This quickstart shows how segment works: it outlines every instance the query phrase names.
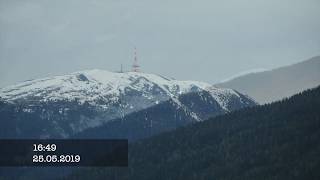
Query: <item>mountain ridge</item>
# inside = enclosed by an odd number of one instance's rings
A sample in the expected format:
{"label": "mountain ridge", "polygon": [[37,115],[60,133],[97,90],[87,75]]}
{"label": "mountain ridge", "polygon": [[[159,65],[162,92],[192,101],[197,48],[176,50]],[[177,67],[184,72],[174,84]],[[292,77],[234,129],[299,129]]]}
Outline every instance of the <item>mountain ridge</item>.
{"label": "mountain ridge", "polygon": [[215,84],[215,86],[223,88],[229,88],[237,90],[248,95],[256,100],[260,104],[269,103],[295,94],[307,89],[317,87],[320,83],[320,56],[316,56],[309,59],[298,63],[262,72],[253,73],[238,77],[226,82],[220,83]]}

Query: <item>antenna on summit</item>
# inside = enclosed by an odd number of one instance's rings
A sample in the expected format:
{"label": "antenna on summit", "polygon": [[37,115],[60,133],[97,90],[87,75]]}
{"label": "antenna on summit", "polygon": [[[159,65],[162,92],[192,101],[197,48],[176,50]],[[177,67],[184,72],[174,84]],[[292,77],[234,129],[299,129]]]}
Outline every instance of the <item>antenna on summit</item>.
{"label": "antenna on summit", "polygon": [[135,46],[134,49],[134,61],[132,67],[132,71],[135,72],[140,72],[140,67],[138,63],[137,52],[137,50]]}
{"label": "antenna on summit", "polygon": [[123,73],[123,65],[121,63],[120,72],[121,73]]}

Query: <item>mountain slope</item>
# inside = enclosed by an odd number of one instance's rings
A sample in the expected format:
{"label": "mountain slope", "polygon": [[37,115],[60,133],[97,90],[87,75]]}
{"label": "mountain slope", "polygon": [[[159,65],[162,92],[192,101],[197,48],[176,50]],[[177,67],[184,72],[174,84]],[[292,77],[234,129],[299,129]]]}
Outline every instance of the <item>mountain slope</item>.
{"label": "mountain slope", "polygon": [[285,98],[307,89],[315,87],[320,85],[320,56],[317,56],[303,62],[269,71],[267,71],[256,73],[252,73],[247,75],[241,76],[223,83],[216,84],[217,87],[231,88],[237,90],[250,96],[255,99],[258,103],[262,104],[267,103]]}
{"label": "mountain slope", "polygon": [[319,142],[320,136],[320,87],[309,90],[285,100],[266,105],[244,109],[189,126],[182,128],[131,144],[129,155],[129,168],[94,168],[74,174],[66,179],[129,179],[160,179],[220,179],[283,179],[298,180],[302,179],[315,180],[320,178],[320,159],[320,146]]}
{"label": "mountain slope", "polygon": [[[0,89],[0,113],[2,126],[1,129],[0,137],[7,137],[16,138],[20,137],[65,138],[72,136],[85,130],[106,125],[110,122],[127,120],[126,116],[162,104],[166,104],[166,109],[174,108],[176,111],[184,114],[182,119],[191,119],[181,124],[205,120],[210,116],[221,114],[244,107],[251,106],[257,104],[251,99],[233,90],[216,88],[207,83],[188,81],[179,81],[152,74],[130,72],[122,73],[116,73],[99,70],[92,70],[68,74],[68,75],[32,80],[15,85]],[[172,123],[171,127],[178,127],[173,124],[181,116],[173,116]],[[192,98],[187,99],[182,97],[194,93]],[[140,118],[141,122],[137,124],[141,129],[145,128]],[[158,113],[165,117],[168,112],[164,111]],[[208,111],[200,107],[200,105],[211,109]],[[191,102],[196,99],[198,102]],[[125,128],[125,123],[121,125]]]}
{"label": "mountain slope", "polygon": [[[205,91],[198,92],[194,92],[185,94],[179,96],[178,99],[181,104],[176,103],[176,101],[171,100],[163,102],[149,108],[133,113],[118,119],[113,120],[100,126],[93,128],[89,128],[70,138],[106,138],[104,137],[113,138],[126,138],[130,141],[152,136],[161,132],[172,130],[185,125],[198,122],[198,119],[207,119],[225,113],[227,108],[231,111],[254,105],[255,104],[245,104],[237,100],[238,97],[231,97],[227,100],[231,102],[225,107],[221,107],[215,100],[209,92]],[[245,100],[245,97],[240,98]],[[184,108],[181,108],[182,103]],[[240,94],[239,96],[244,96]]]}

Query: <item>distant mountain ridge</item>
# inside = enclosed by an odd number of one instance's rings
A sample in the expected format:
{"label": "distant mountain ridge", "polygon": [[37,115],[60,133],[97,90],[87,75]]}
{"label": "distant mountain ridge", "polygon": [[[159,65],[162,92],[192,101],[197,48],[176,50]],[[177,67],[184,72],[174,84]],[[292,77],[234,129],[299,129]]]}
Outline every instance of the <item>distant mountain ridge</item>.
{"label": "distant mountain ridge", "polygon": [[[125,123],[118,125],[114,129],[120,128],[121,137],[129,136],[133,139],[149,135],[142,133],[142,136],[135,136],[136,132],[131,134],[127,134],[134,125],[129,125],[134,119],[125,117],[131,114],[139,114],[140,111],[154,107],[163,107],[157,109],[158,118],[148,113],[155,118],[154,131],[152,134],[192,122],[202,121],[209,117],[229,112],[233,110],[257,104],[249,97],[231,89],[217,88],[207,83],[192,81],[180,81],[152,74],[132,72],[118,73],[101,70],[90,70],[86,71],[77,72],[65,75],[39,79],[28,81],[0,89],[0,115],[2,118],[2,132],[0,132],[0,137],[19,137],[66,138],[86,130],[106,125],[110,122],[120,121]],[[136,127],[136,131],[145,129],[145,117],[138,116]],[[168,113],[170,114],[167,124],[160,128],[161,125]],[[181,122],[175,123],[180,118]],[[159,125],[159,129],[157,129],[157,121]],[[189,98],[183,98],[189,95]],[[108,135],[113,136],[110,132]],[[33,127],[36,123],[37,127]]]}
{"label": "distant mountain ridge", "polygon": [[226,82],[216,84],[217,87],[228,88],[234,89],[246,94],[255,99],[259,104],[269,103],[273,101],[280,100],[283,98],[288,97],[302,91],[310,88],[317,87],[320,83],[320,56],[317,56],[302,62],[288,66],[283,67],[267,71],[252,73],[243,76],[237,77]]}

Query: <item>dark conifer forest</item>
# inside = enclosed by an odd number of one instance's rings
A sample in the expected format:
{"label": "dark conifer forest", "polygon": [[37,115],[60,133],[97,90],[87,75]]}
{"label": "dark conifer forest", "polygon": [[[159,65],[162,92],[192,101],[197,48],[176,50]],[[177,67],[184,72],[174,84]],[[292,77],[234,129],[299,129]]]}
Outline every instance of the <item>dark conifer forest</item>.
{"label": "dark conifer forest", "polygon": [[221,180],[242,179],[285,180],[283,179],[298,180],[304,179],[313,180],[320,180],[320,87],[303,92],[285,100],[270,104],[242,109],[195,124],[180,128],[174,131],[164,133],[130,144],[129,149],[129,168],[99,168],[81,169],[65,179],[106,179],[163,180],[178,179],[191,180],[214,179]]}

